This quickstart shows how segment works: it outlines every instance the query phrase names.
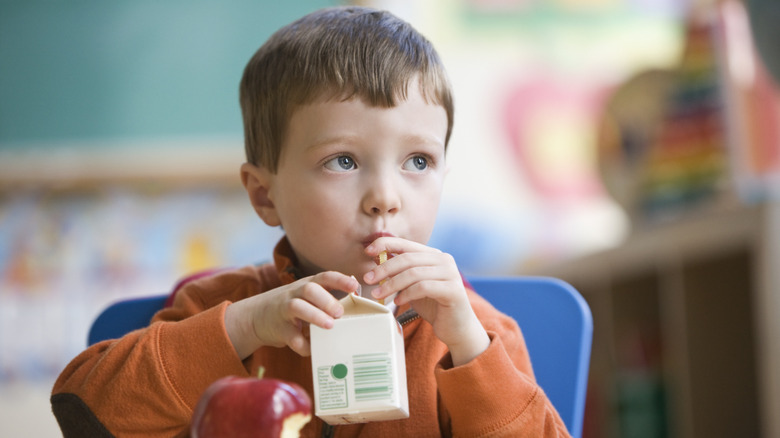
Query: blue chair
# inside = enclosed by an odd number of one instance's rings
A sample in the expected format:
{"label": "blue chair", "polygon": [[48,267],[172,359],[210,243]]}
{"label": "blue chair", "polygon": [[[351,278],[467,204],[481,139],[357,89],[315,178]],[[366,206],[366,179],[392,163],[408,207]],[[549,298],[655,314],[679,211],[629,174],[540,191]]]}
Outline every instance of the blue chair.
{"label": "blue chair", "polygon": [[588,305],[582,296],[569,284],[557,279],[541,277],[469,277],[469,281],[474,289],[498,309],[515,319],[521,328],[528,348],[537,382],[555,407],[573,438],[580,438],[582,434],[593,328],[592,316]]}
{"label": "blue chair", "polygon": [[159,310],[163,309],[169,294],[137,298],[132,298],[118,301],[110,305],[100,313],[91,326],[88,334],[87,341],[88,346],[103,340],[119,338],[133,330],[148,326],[153,315]]}
{"label": "blue chair", "polygon": [[[570,433],[575,438],[580,438],[582,433],[593,325],[589,307],[580,294],[569,284],[556,279],[536,277],[475,277],[467,279],[473,288],[497,308],[515,319],[521,327],[531,358],[537,381],[560,414]],[[104,339],[118,338],[135,329],[147,326],[154,313],[164,307],[169,294],[129,299],[114,303],[101,313],[91,326],[88,338],[89,346]]]}

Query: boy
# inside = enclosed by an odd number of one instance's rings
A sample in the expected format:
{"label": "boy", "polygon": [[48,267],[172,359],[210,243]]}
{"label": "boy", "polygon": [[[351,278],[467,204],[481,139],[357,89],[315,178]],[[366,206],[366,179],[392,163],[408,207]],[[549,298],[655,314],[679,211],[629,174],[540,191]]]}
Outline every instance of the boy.
{"label": "boy", "polygon": [[[465,287],[453,258],[425,245],[433,228],[446,169],[445,152],[453,121],[452,99],[446,74],[432,45],[406,23],[385,12],[362,8],[334,8],[315,12],[279,30],[257,52],[246,67],[240,88],[248,162],[241,166],[241,180],[259,217],[269,226],[282,226],[286,234],[274,250],[274,263],[225,272],[190,283],[177,293],[173,306],[157,313],[149,327],[91,347],[70,363],[55,384],[52,399],[54,412],[66,436],[186,436],[193,407],[208,384],[225,375],[250,375],[262,364],[267,376],[296,382],[313,393],[307,324],[329,328],[344,312],[335,295],[362,290],[362,295],[386,300],[402,321],[405,341],[410,419],[332,427],[315,418],[302,430],[303,436],[373,437],[440,436],[568,436],[564,424],[534,381],[527,351],[516,324]],[[380,266],[375,261],[382,250],[395,256]]]}

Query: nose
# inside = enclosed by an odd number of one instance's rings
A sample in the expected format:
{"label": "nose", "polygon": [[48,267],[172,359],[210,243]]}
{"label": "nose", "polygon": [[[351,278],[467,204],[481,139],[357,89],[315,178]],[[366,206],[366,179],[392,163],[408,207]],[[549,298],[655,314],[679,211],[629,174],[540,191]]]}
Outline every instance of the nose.
{"label": "nose", "polygon": [[371,181],[366,182],[366,189],[363,200],[363,209],[366,214],[373,215],[384,215],[397,213],[401,207],[401,199],[399,191],[390,176],[382,176],[376,178]]}

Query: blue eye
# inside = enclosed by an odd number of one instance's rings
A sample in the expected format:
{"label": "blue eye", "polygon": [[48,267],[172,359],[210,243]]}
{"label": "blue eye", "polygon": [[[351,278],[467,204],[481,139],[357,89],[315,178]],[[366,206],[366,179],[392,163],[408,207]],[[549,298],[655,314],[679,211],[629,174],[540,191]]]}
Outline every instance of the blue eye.
{"label": "blue eye", "polygon": [[426,157],[418,155],[411,158],[407,160],[404,164],[404,169],[414,171],[422,171],[428,168],[429,164],[429,160]]}
{"label": "blue eye", "polygon": [[352,157],[344,155],[341,155],[327,161],[324,166],[329,170],[339,172],[347,171],[352,170],[356,167],[356,163]]}

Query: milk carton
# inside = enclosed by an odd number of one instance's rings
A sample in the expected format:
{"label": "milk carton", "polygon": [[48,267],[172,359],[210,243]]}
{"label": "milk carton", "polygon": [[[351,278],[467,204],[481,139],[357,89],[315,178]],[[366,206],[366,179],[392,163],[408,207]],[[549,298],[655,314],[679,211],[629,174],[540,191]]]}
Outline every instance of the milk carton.
{"label": "milk carton", "polygon": [[374,301],[351,294],[340,300],[345,311],[343,316],[335,321],[334,327],[328,330],[311,325],[312,368],[315,409],[315,415],[332,425],[408,418],[409,414],[406,377],[405,356],[402,329],[389,309]]}

